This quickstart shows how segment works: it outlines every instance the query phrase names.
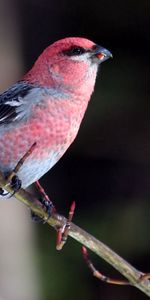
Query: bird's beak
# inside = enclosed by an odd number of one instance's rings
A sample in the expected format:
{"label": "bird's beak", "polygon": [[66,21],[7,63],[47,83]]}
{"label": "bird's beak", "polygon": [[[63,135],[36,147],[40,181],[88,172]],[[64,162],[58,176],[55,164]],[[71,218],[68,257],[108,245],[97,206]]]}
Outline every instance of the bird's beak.
{"label": "bird's beak", "polygon": [[98,45],[96,45],[92,51],[92,56],[96,57],[99,61],[99,63],[106,61],[108,59],[113,57],[112,53],[108,50]]}

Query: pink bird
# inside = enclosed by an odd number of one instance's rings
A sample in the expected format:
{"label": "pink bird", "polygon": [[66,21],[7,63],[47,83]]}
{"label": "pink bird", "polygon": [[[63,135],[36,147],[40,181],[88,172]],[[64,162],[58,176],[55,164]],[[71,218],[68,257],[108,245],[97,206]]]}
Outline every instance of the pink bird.
{"label": "pink bird", "polygon": [[[37,143],[31,155],[27,158],[17,174],[24,189],[35,182],[53,167],[62,156],[74,140],[76,136],[94,88],[98,67],[100,63],[112,56],[109,51],[87,39],[74,37],[72,38],[66,38],[58,41],[46,48],[36,61],[32,68],[23,78],[13,85],[0,95],[0,170],[5,175],[9,174],[14,168],[19,160],[20,160],[34,143]],[[14,189],[15,191],[15,185],[13,181]]]}

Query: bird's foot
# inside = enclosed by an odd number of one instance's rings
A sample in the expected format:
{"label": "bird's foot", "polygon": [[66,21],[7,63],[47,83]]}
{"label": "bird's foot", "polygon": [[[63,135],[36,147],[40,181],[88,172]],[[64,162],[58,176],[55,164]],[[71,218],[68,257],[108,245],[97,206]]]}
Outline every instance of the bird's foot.
{"label": "bird's foot", "polygon": [[17,176],[15,173],[11,179],[10,184],[10,185],[13,190],[13,194],[10,196],[12,196],[17,192],[20,190],[22,183],[18,176]]}
{"label": "bird's foot", "polygon": [[0,188],[0,195],[4,196],[9,195],[10,195],[9,198],[13,196],[14,194],[20,190],[22,183],[21,181],[14,171],[10,172],[12,173],[8,173],[10,174],[6,176],[6,182],[7,180],[6,186],[10,186],[13,191],[12,193],[6,192],[5,191],[5,186],[4,189],[2,188]]}
{"label": "bird's foot", "polygon": [[[48,215],[46,219],[44,219],[38,216],[33,212],[31,210],[31,216],[33,221],[40,222],[47,222],[49,218],[56,214],[56,210],[55,207],[43,188],[39,182],[38,180],[35,184],[36,186],[36,187],[40,193],[41,196],[39,200],[43,208],[47,214]],[[62,226],[58,228],[56,228],[57,232],[56,243],[56,248],[57,250],[61,250],[66,242],[68,237],[68,235],[70,228],[72,219],[74,214],[75,208],[75,201],[73,201],[71,205],[66,223]]]}
{"label": "bird's foot", "polygon": [[49,199],[49,201],[44,198],[44,197],[40,197],[42,198],[39,198],[39,201],[42,205],[42,207],[48,215],[46,219],[45,217],[44,219],[35,214],[31,209],[31,217],[34,222],[42,223],[46,223],[48,219],[52,216],[55,211],[55,209],[53,204]]}
{"label": "bird's foot", "polygon": [[9,194],[6,192],[5,191],[3,188],[0,188],[0,196],[5,196]]}
{"label": "bird's foot", "polygon": [[35,141],[25,154],[18,162],[14,169],[6,176],[6,182],[7,180],[6,186],[9,186],[13,189],[13,193],[11,195],[9,192],[5,192],[5,186],[4,189],[0,187],[0,195],[5,196],[10,194],[10,198],[11,197],[17,192],[20,190],[22,183],[18,176],[17,175],[18,172],[24,163],[27,158],[31,155],[36,146],[36,145]]}
{"label": "bird's foot", "polygon": [[33,221],[37,222],[41,222],[46,223],[47,221],[56,211],[54,206],[48,195],[46,193],[44,189],[39,182],[38,180],[35,184],[41,196],[39,199],[39,201],[41,204],[43,209],[44,209],[48,216],[46,217],[48,218],[44,218],[44,219],[40,217],[33,212],[31,210],[31,217]]}
{"label": "bird's foot", "polygon": [[70,207],[69,213],[68,216],[66,223],[63,227],[60,227],[57,231],[56,248],[58,250],[62,250],[63,247],[67,241],[70,228],[72,219],[74,214],[75,208],[75,201],[73,201]]}

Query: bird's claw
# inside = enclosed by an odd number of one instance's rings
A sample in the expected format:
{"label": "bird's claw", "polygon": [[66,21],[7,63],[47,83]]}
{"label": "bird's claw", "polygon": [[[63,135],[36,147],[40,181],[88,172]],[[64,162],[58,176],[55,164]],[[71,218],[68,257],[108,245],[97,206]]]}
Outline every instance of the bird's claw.
{"label": "bird's claw", "polygon": [[44,209],[48,216],[45,218],[44,217],[44,222],[45,224],[52,215],[55,211],[55,208],[52,202],[52,201],[45,199],[45,197],[43,197],[40,199],[40,203],[42,204],[43,209]]}
{"label": "bird's claw", "polygon": [[51,201],[49,201],[45,199],[43,198],[45,197],[43,197],[39,199],[39,201],[42,205],[43,210],[44,209],[48,216],[44,218],[42,218],[37,215],[31,210],[31,217],[33,221],[41,223],[41,222],[45,224],[52,215],[53,214],[55,210],[54,206]]}
{"label": "bird's claw", "polygon": [[10,185],[13,190],[13,192],[10,197],[14,195],[14,194],[20,190],[22,183],[18,176],[17,176],[15,173],[11,179],[10,184]]}
{"label": "bird's claw", "polygon": [[31,210],[31,217],[32,221],[39,223],[42,223],[43,222],[43,218],[40,217],[35,213]]}
{"label": "bird's claw", "polygon": [[6,196],[10,193],[6,192],[5,191],[3,188],[0,188],[0,196]]}
{"label": "bird's claw", "polygon": [[22,183],[18,176],[13,172],[10,173],[10,174],[6,176],[6,180],[7,180],[6,186],[10,186],[11,187],[13,191],[12,193],[8,192],[5,192],[5,186],[4,188],[0,188],[0,194],[1,196],[5,196],[10,195],[9,198],[13,196],[14,194],[20,190]]}
{"label": "bird's claw", "polygon": [[40,199],[39,200],[40,204],[41,204],[43,209],[44,209],[48,216],[45,218],[44,219],[38,216],[33,212],[31,210],[31,216],[33,221],[37,222],[41,222],[46,223],[50,217],[51,217],[54,212],[55,214],[55,208],[52,202],[49,198],[44,189],[39,182],[38,180],[35,184],[37,188],[41,195]]}

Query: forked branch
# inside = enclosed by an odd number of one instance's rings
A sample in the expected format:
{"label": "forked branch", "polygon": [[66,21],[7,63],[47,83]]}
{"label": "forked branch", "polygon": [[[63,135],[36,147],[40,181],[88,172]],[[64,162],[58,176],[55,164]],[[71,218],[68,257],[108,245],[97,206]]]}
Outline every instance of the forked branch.
{"label": "forked branch", "polygon": [[[76,225],[72,223],[69,232],[69,236],[70,236],[83,245],[95,253],[103,259],[121,273],[129,282],[129,284],[139,289],[148,296],[150,297],[150,283],[146,275],[144,276],[144,274],[136,269],[130,264],[113,251],[103,243],[98,240],[94,237]],[[60,227],[64,226],[66,222],[66,218],[58,214],[56,214],[52,217],[48,219],[48,215],[40,205],[40,204],[36,198],[28,192],[22,189],[20,189],[14,196],[28,207],[37,215],[45,219],[48,224],[53,227]],[[13,191],[7,183],[2,174],[0,172],[0,186],[2,189],[5,185],[5,189],[9,192],[13,193]],[[143,279],[141,281],[142,275]]]}

